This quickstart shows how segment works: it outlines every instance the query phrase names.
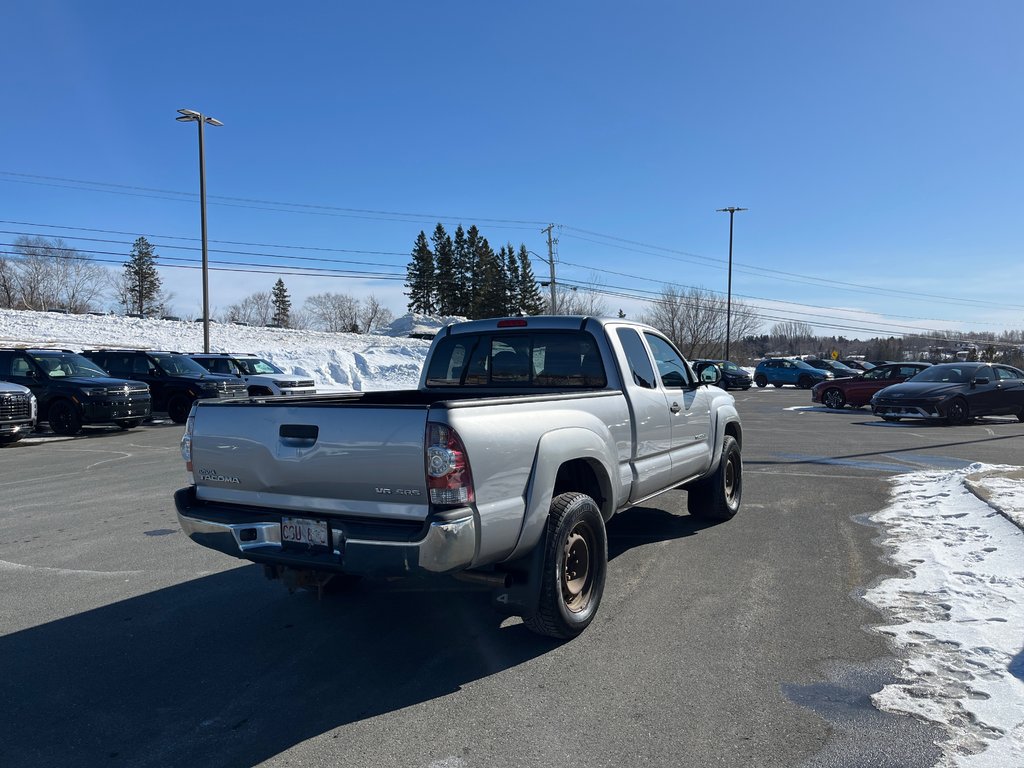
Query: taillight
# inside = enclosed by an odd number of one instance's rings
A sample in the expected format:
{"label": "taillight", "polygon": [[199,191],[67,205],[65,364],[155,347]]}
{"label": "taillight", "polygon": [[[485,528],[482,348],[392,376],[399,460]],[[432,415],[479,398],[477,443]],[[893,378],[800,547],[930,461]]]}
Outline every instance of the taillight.
{"label": "taillight", "polygon": [[192,439],[194,428],[195,404],[193,406],[186,421],[185,430],[180,443],[181,454],[186,463],[186,471],[193,472],[192,457]]}
{"label": "taillight", "polygon": [[452,505],[472,503],[475,499],[471,473],[464,445],[455,431],[447,426],[435,423],[428,423],[426,438],[426,463],[427,483],[431,504]]}

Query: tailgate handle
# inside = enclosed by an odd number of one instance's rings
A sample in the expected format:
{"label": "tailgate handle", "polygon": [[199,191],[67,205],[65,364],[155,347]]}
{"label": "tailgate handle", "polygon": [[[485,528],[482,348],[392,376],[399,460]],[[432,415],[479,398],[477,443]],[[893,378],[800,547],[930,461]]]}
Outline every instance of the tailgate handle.
{"label": "tailgate handle", "polygon": [[316,442],[318,436],[319,429],[317,425],[289,424],[280,425],[279,432],[281,438],[305,440]]}

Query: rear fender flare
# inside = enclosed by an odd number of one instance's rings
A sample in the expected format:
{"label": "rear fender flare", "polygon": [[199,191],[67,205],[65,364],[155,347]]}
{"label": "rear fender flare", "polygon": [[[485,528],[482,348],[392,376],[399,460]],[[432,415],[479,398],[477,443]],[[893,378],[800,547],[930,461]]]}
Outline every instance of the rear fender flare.
{"label": "rear fender flare", "polygon": [[538,442],[526,494],[526,505],[522,529],[515,547],[507,559],[513,560],[524,556],[542,540],[546,527],[558,472],[567,461],[585,460],[594,472],[604,498],[595,500],[599,505],[606,520],[614,513],[616,504],[622,493],[617,474],[609,464],[609,455],[614,456],[616,447],[591,430],[577,427],[570,427],[546,432]]}
{"label": "rear fender flare", "polygon": [[725,437],[728,433],[735,438],[742,451],[742,428],[738,414],[734,406],[730,404],[723,404],[716,407],[713,412],[713,417],[715,424],[713,454],[711,464],[706,473],[705,477],[713,474],[717,469],[721,459]]}

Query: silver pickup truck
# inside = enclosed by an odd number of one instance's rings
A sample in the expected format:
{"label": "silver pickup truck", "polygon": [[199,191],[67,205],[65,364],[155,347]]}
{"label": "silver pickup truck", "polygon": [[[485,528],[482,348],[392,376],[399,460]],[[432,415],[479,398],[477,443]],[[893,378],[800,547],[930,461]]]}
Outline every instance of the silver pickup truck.
{"label": "silver pickup truck", "polygon": [[732,396],[715,386],[722,372],[712,365],[698,377],[672,344],[654,328],[622,320],[575,317],[530,317],[472,321],[448,326],[433,340],[417,390],[256,399],[246,402],[197,401],[186,424],[181,450],[194,484],[174,494],[181,527],[198,544],[264,565],[269,578],[282,578],[289,587],[328,587],[362,576],[450,574],[492,586],[495,607],[522,618],[535,632],[568,640],[590,624],[602,597],[607,571],[606,523],[614,514],[682,485],[691,515],[717,521],[730,519],[739,508],[742,488],[741,427]]}

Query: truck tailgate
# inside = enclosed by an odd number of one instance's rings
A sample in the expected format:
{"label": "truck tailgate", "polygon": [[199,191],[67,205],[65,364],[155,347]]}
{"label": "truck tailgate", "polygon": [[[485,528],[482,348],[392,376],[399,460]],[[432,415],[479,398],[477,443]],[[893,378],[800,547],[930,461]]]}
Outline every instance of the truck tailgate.
{"label": "truck tailgate", "polygon": [[198,499],[279,510],[423,520],[428,512],[424,449],[428,405],[382,406],[354,403],[334,403],[291,405],[271,402],[235,407],[228,404],[201,404],[197,409],[192,440],[192,464]]}

